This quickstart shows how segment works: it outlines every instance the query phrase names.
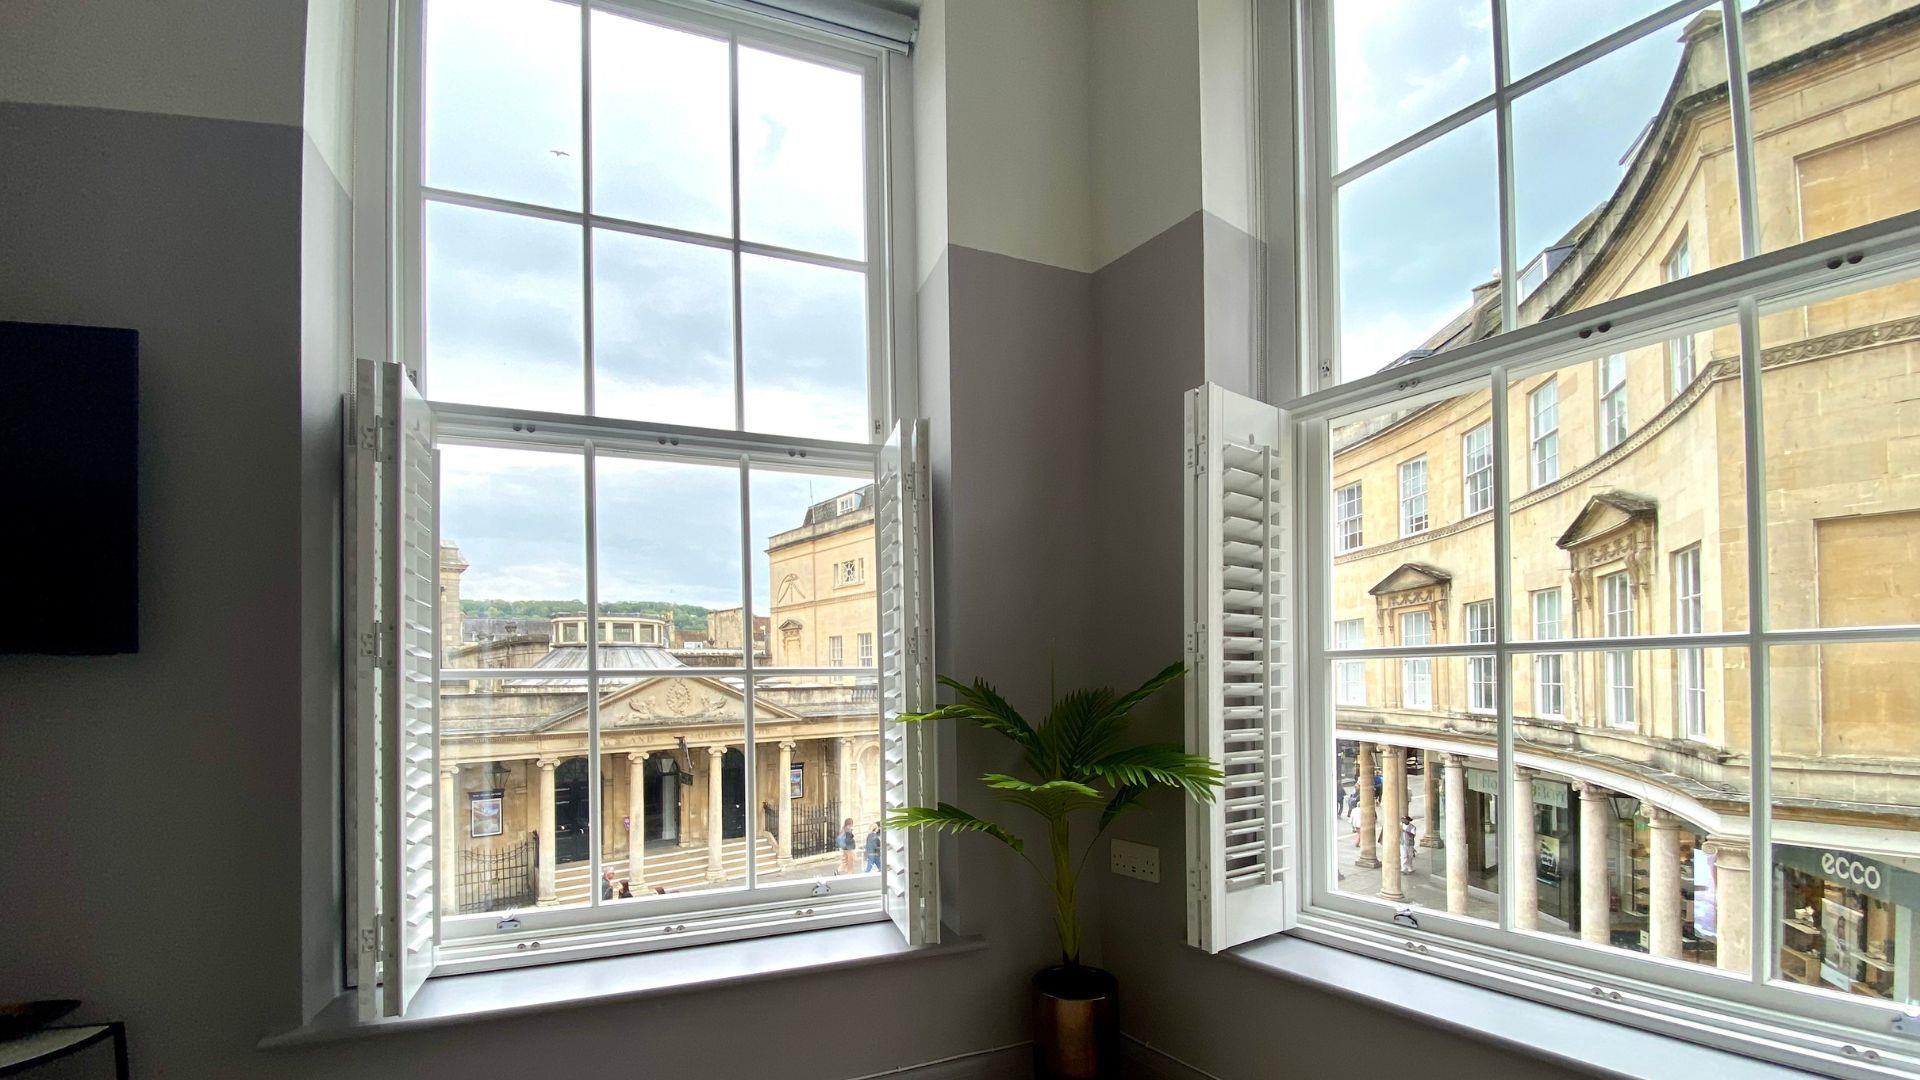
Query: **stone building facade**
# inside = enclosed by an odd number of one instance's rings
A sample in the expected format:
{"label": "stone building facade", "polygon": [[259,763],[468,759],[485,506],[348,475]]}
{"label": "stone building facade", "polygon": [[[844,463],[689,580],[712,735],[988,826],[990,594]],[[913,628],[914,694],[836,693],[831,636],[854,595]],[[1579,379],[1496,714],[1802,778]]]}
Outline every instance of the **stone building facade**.
{"label": "stone building facade", "polygon": [[[1867,995],[1920,1001],[1920,646],[1904,643],[1777,648],[1771,658],[1773,830],[1780,925],[1749,925],[1749,660],[1742,649],[1600,649],[1522,656],[1505,672],[1489,656],[1339,661],[1330,672],[1353,845],[1344,886],[1403,901],[1416,885],[1377,844],[1413,806],[1437,903],[1459,913],[1485,906],[1498,874],[1497,818],[1525,806],[1512,824],[1535,862],[1513,874],[1523,924],[1592,941],[1744,971],[1754,948],[1778,950],[1781,977]],[[1727,325],[1511,378],[1508,392],[1512,636],[1532,641],[1746,630],[1749,604],[1739,329]],[[1770,313],[1760,319],[1771,626],[1777,628],[1920,624],[1920,282],[1905,282]],[[1484,389],[1466,389],[1333,426],[1333,647],[1395,646],[1493,641],[1492,406]],[[1769,0],[1746,14],[1761,238],[1767,250],[1920,208],[1920,11],[1891,0]],[[1517,306],[1524,324],[1733,262],[1742,250],[1718,9],[1690,21],[1682,63],[1618,190],[1541,260],[1549,269]],[[1466,345],[1501,329],[1498,283],[1476,289],[1469,306],[1415,355]],[[1494,695],[1511,683],[1518,766],[1513,791],[1496,790]]]}

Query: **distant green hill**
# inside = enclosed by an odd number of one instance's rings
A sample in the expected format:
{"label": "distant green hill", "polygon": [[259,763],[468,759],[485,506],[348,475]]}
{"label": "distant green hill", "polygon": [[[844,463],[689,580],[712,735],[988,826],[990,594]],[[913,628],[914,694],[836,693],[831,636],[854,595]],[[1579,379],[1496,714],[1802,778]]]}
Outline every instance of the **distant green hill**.
{"label": "distant green hill", "polygon": [[[581,600],[496,600],[462,598],[462,615],[470,617],[510,618],[549,618],[557,614],[582,611],[586,604]],[[658,601],[603,601],[600,606],[602,613],[620,612],[664,617],[671,611],[674,628],[684,631],[704,630],[709,608]]]}

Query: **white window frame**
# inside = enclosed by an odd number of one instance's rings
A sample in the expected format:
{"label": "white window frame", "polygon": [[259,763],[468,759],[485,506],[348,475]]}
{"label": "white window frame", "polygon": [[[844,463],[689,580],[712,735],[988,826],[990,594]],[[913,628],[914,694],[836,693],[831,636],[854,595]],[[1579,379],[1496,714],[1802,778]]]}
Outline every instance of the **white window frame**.
{"label": "white window frame", "polygon": [[844,638],[840,635],[831,635],[828,639],[828,666],[838,668],[844,666]]}
{"label": "white window frame", "polygon": [[[1367,704],[1365,676],[1365,661],[1345,660],[1335,662],[1335,703],[1340,706],[1363,707]],[[1332,636],[1337,648],[1352,650],[1364,648],[1364,618],[1335,621]]]}
{"label": "white window frame", "polygon": [[[731,236],[706,237],[594,213],[584,187],[582,210],[567,211],[424,187],[422,181],[424,0],[393,0],[391,29],[372,19],[356,49],[356,67],[365,85],[389,91],[360,95],[355,118],[356,180],[391,197],[358,200],[355,219],[354,346],[361,355],[389,355],[426,385],[422,283],[424,206],[428,199],[576,224],[590,241],[595,227],[695,241],[732,251],[736,270],[742,253],[828,264],[865,274],[868,442],[855,443],[593,416],[592,319],[587,317],[584,396],[579,414],[526,413],[520,409],[428,401],[437,439],[580,453],[585,464],[588,534],[588,613],[597,610],[593,543],[595,455],[642,456],[738,464],[746,513],[745,479],[752,467],[786,469],[800,456],[811,470],[859,478],[902,494],[890,501],[904,557],[881,566],[897,613],[877,604],[874,634],[901,638],[883,665],[851,672],[879,679],[877,736],[903,767],[882,780],[887,804],[934,801],[935,742],[883,717],[932,707],[929,525],[926,423],[900,423],[917,410],[911,319],[899,315],[912,296],[911,203],[908,111],[891,106],[912,78],[902,49],[704,0],[605,0],[581,9],[583,133],[590,144],[591,13],[599,8],[723,40],[731,51],[751,46],[856,73],[863,81],[866,252],[856,259],[790,251]],[[518,927],[500,926],[501,915],[435,915],[436,976],[644,951],[892,918],[914,946],[939,940],[937,839],[905,831],[888,837],[885,873],[836,881],[833,900],[814,900],[814,882],[778,882],[632,901],[617,912],[602,911],[597,888],[579,907],[514,911]],[[591,815],[601,829],[598,730],[588,736]],[[741,678],[751,703],[756,663],[749,648],[736,669],[699,668],[703,676]],[[345,943],[349,973],[370,971],[358,958],[380,935],[355,931]],[[366,778],[349,773],[344,786],[350,817],[361,817]],[[735,327],[736,423],[745,419],[739,329]],[[749,708],[741,743],[751,784],[756,742]],[[742,529],[743,595],[751,596],[751,544]],[[585,679],[607,676],[591,646]],[[364,874],[348,851],[350,894]],[[590,844],[592,879],[600,877],[600,844]],[[371,981],[360,979],[361,1015],[367,1016]],[[388,1016],[403,1012],[409,992],[383,1008]],[[582,267],[584,303],[591,305],[591,275]],[[363,904],[348,922],[380,918]],[[795,919],[793,903],[811,898],[806,917]],[[590,177],[591,145],[586,145],[580,168]],[[587,693],[590,714],[598,712],[598,693]],[[488,669],[488,677],[513,676],[511,669]],[[443,669],[447,677],[468,677],[465,669]]]}
{"label": "white window frame", "polygon": [[[1615,649],[1604,653],[1602,668],[1603,711],[1607,727],[1633,730],[1636,726],[1634,654],[1631,650]],[[1596,583],[1601,597],[1603,635],[1610,638],[1624,638],[1633,636],[1635,615],[1633,599],[1634,583],[1629,573],[1623,569],[1600,575]]]}
{"label": "white window frame", "polygon": [[[1689,333],[1669,340],[1665,346],[1668,362],[1668,400],[1681,395],[1697,374],[1694,337]],[[1663,282],[1674,282],[1692,274],[1688,234],[1683,230],[1662,263]]]}
{"label": "white window frame", "polygon": [[1364,493],[1361,481],[1356,481],[1338,488],[1334,494],[1335,518],[1335,553],[1345,553],[1357,550],[1364,545],[1363,497]]}
{"label": "white window frame", "polygon": [[1612,353],[1597,361],[1597,381],[1600,389],[1599,414],[1600,448],[1602,452],[1613,449],[1626,439],[1630,423],[1628,411],[1627,367],[1625,353]]}
{"label": "white window frame", "polygon": [[[1705,670],[1705,651],[1696,648],[1674,650],[1675,715],[1680,720],[1681,736],[1691,739],[1705,739],[1707,735],[1707,700]],[[1701,579],[1701,545],[1697,543],[1671,553],[1670,561],[1673,596],[1673,633],[1677,635],[1700,634],[1703,630],[1703,599]]]}
{"label": "white window frame", "polygon": [[[1557,720],[1565,718],[1565,653],[1543,652],[1532,656],[1533,690],[1533,712],[1537,718]],[[1534,641],[1559,640],[1565,636],[1564,591],[1559,587],[1531,591],[1529,603]]]}
{"label": "white window frame", "polygon": [[[1538,375],[1617,351],[1645,348],[1732,324],[1739,327],[1746,469],[1745,525],[1749,536],[1765,535],[1764,433],[1759,422],[1760,318],[1920,274],[1920,213],[1906,214],[1768,252],[1761,249],[1745,55],[1730,47],[1728,63],[1740,247],[1709,272],[1402,363],[1346,383],[1340,381],[1337,187],[1475,120],[1494,114],[1497,151],[1503,326],[1518,327],[1509,108],[1521,93],[1700,11],[1718,9],[1735,47],[1741,26],[1739,0],[1696,0],[1668,5],[1513,83],[1506,82],[1503,50],[1496,47],[1494,91],[1368,158],[1343,168],[1333,164],[1331,0],[1307,0],[1274,22],[1293,31],[1270,38],[1278,49],[1296,48],[1285,92],[1262,85],[1262,100],[1297,104],[1298,131],[1276,123],[1268,137],[1284,141],[1291,183],[1266,203],[1267,218],[1284,224],[1299,253],[1297,292],[1269,294],[1292,333],[1267,342],[1267,387],[1293,430],[1303,469],[1303,538],[1297,560],[1303,618],[1298,662],[1308,672],[1334,660],[1396,654],[1387,648],[1357,654],[1329,648],[1325,621],[1331,584],[1322,505],[1331,457],[1327,424],[1338,418],[1485,387],[1493,403],[1496,453],[1494,536],[1500,663],[1551,651],[1571,655],[1609,650],[1606,640],[1576,637],[1549,643],[1516,640],[1510,631],[1509,537],[1503,513],[1521,477],[1537,488],[1558,479],[1556,446],[1536,454],[1536,436],[1558,432],[1535,427],[1529,403],[1528,449],[1509,459],[1508,395]],[[1540,935],[1516,935],[1513,852],[1502,858],[1498,925],[1422,910],[1418,929],[1394,921],[1396,907],[1335,889],[1329,762],[1336,746],[1324,689],[1309,678],[1298,689],[1304,860],[1293,932],[1317,941],[1659,1032],[1833,1075],[1867,1076],[1859,1061],[1869,1050],[1883,1062],[1920,1063],[1911,1040],[1888,1032],[1902,1005],[1772,983],[1770,949],[1756,945],[1746,979]],[[1746,650],[1753,802],[1770,804],[1768,646],[1826,641],[1917,641],[1918,626],[1774,631],[1768,627],[1766,544],[1748,549],[1746,629],[1698,634],[1692,641],[1646,636],[1633,642],[1638,648],[1710,647]],[[1770,814],[1748,814],[1755,941],[1766,942],[1776,920]],[[1502,694],[1497,765],[1502,792],[1521,766],[1554,767],[1513,742],[1511,701]],[[1497,35],[1506,5],[1495,3],[1491,21]],[[1448,656],[1465,648],[1440,646],[1428,652]]]}
{"label": "white window frame", "polygon": [[857,666],[863,669],[873,668],[874,663],[874,637],[872,632],[862,631],[857,634]]}
{"label": "white window frame", "polygon": [[[1434,709],[1432,669],[1433,661],[1431,657],[1406,657],[1401,660],[1401,709],[1427,711]],[[1426,609],[1399,612],[1396,623],[1399,646],[1405,648],[1423,647],[1432,644],[1433,612]]]}
{"label": "white window frame", "polygon": [[1399,484],[1400,536],[1404,538],[1426,532],[1431,526],[1429,495],[1430,487],[1426,456],[1422,455],[1399,464],[1398,469]]}
{"label": "white window frame", "polygon": [[1469,430],[1462,438],[1463,505],[1462,516],[1467,517],[1492,509],[1492,448],[1491,421]]}
{"label": "white window frame", "polygon": [[1528,395],[1529,437],[1529,453],[1531,486],[1537,488],[1559,480],[1559,425],[1558,420],[1559,386],[1557,377],[1551,376]]}
{"label": "white window frame", "polygon": [[[1475,654],[1467,657],[1467,708],[1470,713],[1489,714],[1495,712],[1495,699],[1497,692],[1497,675],[1495,669],[1495,657],[1490,654]],[[1471,644],[1492,644],[1496,636],[1493,600],[1466,603],[1463,614],[1466,631],[1466,641]]]}

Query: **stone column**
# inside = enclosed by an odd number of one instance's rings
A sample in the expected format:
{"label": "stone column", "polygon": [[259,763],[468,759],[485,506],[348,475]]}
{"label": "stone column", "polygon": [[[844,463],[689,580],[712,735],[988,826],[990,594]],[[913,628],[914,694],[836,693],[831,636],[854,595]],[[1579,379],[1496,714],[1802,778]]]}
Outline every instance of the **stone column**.
{"label": "stone column", "polygon": [[1680,820],[1669,812],[1650,808],[1649,895],[1650,955],[1678,959],[1681,955],[1681,913],[1679,839]]}
{"label": "stone column", "polygon": [[791,740],[784,740],[779,743],[779,771],[775,781],[777,817],[776,858],[783,860],[792,859],[792,800],[790,796],[790,781],[793,753],[797,743]]}
{"label": "stone column", "polygon": [[1396,902],[1405,901],[1400,854],[1401,823],[1406,809],[1407,788],[1405,769],[1406,749],[1399,746],[1391,746],[1387,748],[1381,812],[1384,851],[1380,852],[1381,868],[1381,886],[1378,894],[1381,898]]}
{"label": "stone column", "polygon": [[724,826],[723,787],[723,761],[726,747],[718,746],[709,746],[707,829],[708,880],[719,881],[725,876],[722,859]]}
{"label": "stone column", "polygon": [[555,770],[560,762],[559,758],[543,757],[535,761],[537,773],[536,798],[538,817],[538,881],[537,904],[550,905],[557,903],[555,889],[556,857],[555,847],[556,815],[555,805],[556,793]]}
{"label": "stone column", "polygon": [[1356,779],[1358,803],[1356,817],[1358,853],[1355,865],[1361,868],[1375,868],[1382,865],[1376,853],[1377,810],[1374,787],[1375,766],[1375,744],[1368,742],[1357,743],[1356,764]]}
{"label": "stone column", "polygon": [[628,755],[629,775],[628,877],[636,892],[644,881],[645,867],[645,816],[647,775],[646,764],[650,757],[649,752],[635,752]]}
{"label": "stone column", "polygon": [[1715,894],[1717,909],[1717,966],[1724,970],[1747,972],[1751,967],[1752,912],[1750,843],[1742,839],[1716,838],[1704,846],[1714,856]]}
{"label": "stone column", "polygon": [[1465,914],[1468,909],[1468,884],[1469,864],[1467,794],[1465,774],[1467,760],[1463,755],[1449,754],[1445,756],[1446,839],[1447,911],[1456,914]]}
{"label": "stone column", "polygon": [[1536,821],[1533,804],[1532,785],[1536,774],[1532,769],[1516,766],[1507,812],[1512,818],[1513,850],[1511,854],[1515,895],[1515,928],[1529,930],[1537,928],[1538,901]]}
{"label": "stone column", "polygon": [[[842,819],[856,816],[856,803],[859,789],[855,775],[855,741],[852,737],[840,739],[839,799],[839,815]],[[835,836],[840,832],[841,822],[837,820],[834,824]],[[856,832],[861,823],[856,821]]]}
{"label": "stone column", "polygon": [[438,870],[436,890],[437,901],[442,912],[457,910],[454,894],[458,879],[458,838],[464,823],[462,811],[456,805],[459,793],[459,764],[441,764],[436,822],[439,834]]}
{"label": "stone column", "polygon": [[1441,782],[1438,766],[1441,755],[1431,750],[1421,750],[1423,766],[1423,796],[1422,834],[1419,839],[1420,847],[1437,848],[1442,846],[1439,806]]}
{"label": "stone column", "polygon": [[1607,872],[1607,848],[1612,816],[1610,791],[1590,782],[1582,782],[1576,785],[1580,793],[1580,933],[1582,941],[1603,945],[1608,943],[1611,927],[1611,890]]}

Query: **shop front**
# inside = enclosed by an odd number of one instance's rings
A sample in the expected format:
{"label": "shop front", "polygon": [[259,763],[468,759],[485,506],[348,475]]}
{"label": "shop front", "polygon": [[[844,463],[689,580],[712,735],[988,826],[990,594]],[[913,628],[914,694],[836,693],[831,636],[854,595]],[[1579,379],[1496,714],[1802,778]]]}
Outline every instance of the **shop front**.
{"label": "shop front", "polygon": [[1780,977],[1796,982],[1912,1004],[1920,992],[1915,952],[1916,914],[1920,907],[1920,861],[1870,855],[1849,850],[1783,845],[1774,846],[1776,900],[1780,914],[1778,940]]}

